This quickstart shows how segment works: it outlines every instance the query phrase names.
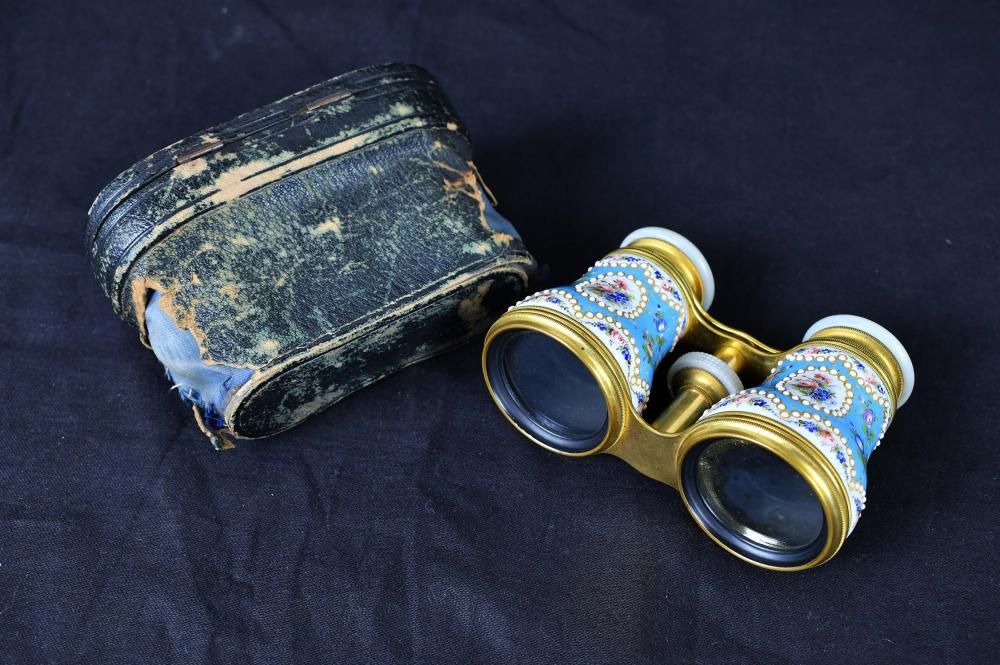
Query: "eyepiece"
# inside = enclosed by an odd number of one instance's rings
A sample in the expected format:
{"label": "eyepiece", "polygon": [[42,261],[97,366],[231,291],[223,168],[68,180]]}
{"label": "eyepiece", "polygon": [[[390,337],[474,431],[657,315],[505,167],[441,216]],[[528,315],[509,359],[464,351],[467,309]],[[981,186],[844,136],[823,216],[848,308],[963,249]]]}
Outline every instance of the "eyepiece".
{"label": "eyepiece", "polygon": [[730,549],[758,563],[778,567],[794,567],[810,562],[820,554],[826,541],[827,531],[822,505],[809,483],[785,460],[761,446],[742,439],[726,438],[706,441],[692,449],[685,457],[681,473],[683,490],[691,510],[704,527]]}
{"label": "eyepiece", "polygon": [[496,400],[509,417],[523,430],[536,440],[557,451],[568,453],[583,453],[598,447],[608,431],[608,410],[604,395],[594,376],[575,354],[555,339],[536,331],[516,329],[500,333],[488,346],[485,362],[486,374]]}

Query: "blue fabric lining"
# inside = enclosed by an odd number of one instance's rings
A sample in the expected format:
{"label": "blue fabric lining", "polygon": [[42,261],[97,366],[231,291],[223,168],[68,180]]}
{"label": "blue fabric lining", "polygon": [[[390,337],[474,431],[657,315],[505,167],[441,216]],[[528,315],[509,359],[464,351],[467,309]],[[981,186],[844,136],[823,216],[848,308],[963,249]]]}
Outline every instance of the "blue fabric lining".
{"label": "blue fabric lining", "polygon": [[498,212],[492,204],[489,198],[480,185],[479,190],[483,198],[485,205],[484,215],[489,225],[495,230],[506,233],[520,240],[520,236],[510,221],[509,221]]}
{"label": "blue fabric lining", "polygon": [[145,320],[149,342],[156,356],[164,366],[167,376],[177,389],[183,401],[200,407],[206,425],[216,430],[224,426],[223,414],[230,395],[251,377],[253,370],[203,362],[198,344],[190,331],[179,328],[174,321],[159,305],[160,293],[154,293],[146,307]]}

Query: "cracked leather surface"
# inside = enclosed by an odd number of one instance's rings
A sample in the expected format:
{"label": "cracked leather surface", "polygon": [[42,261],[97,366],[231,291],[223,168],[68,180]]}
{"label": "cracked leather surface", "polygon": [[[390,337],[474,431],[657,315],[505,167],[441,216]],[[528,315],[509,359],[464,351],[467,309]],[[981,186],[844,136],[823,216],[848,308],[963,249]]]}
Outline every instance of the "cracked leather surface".
{"label": "cracked leather surface", "polygon": [[[316,87],[311,95],[287,97],[270,110],[242,116],[234,124],[271,125],[153,176],[160,164],[227,135],[224,125],[160,152],[124,173],[97,198],[88,230],[95,272],[119,313],[145,333],[142,313],[150,293],[159,291],[161,308],[197,340],[204,362],[253,369],[254,375],[231,397],[225,414],[228,427],[237,436],[264,436],[293,425],[353,391],[393,371],[462,342],[478,332],[523,292],[535,264],[517,236],[494,215],[471,158],[471,145],[457,117],[433,79],[411,66],[366,69],[364,97],[343,92],[342,77]],[[332,94],[335,101],[289,119],[274,118]]]}

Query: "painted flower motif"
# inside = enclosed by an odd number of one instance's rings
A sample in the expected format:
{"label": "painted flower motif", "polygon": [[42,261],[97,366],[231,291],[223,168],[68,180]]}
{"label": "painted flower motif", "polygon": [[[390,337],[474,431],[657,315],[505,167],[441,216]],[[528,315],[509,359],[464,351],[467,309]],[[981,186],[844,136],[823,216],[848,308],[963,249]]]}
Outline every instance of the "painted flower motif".
{"label": "painted flower motif", "polygon": [[855,496],[854,501],[854,502],[856,514],[860,515],[862,511],[863,507],[863,506],[860,499],[856,497]]}
{"label": "painted flower motif", "polygon": [[831,430],[825,428],[821,428],[818,432],[821,441],[831,450],[835,449],[838,443],[837,437],[835,435]]}
{"label": "painted flower motif", "polygon": [[[613,352],[619,353],[623,351],[628,351],[630,345],[630,341],[626,335],[615,326],[603,320],[592,319],[584,320],[584,324],[595,330],[600,338],[604,341]],[[631,353],[621,355],[631,361]]]}
{"label": "painted flower motif", "polygon": [[641,292],[641,287],[633,278],[610,274],[603,274],[589,281],[582,282],[576,285],[576,290],[589,298],[615,311],[625,314],[636,312],[644,306],[645,298]]}
{"label": "painted flower motif", "polygon": [[843,388],[837,378],[823,372],[813,372],[794,376],[785,383],[786,389],[797,394],[802,397],[812,400],[824,406],[836,408],[842,403],[841,393]]}
{"label": "painted flower motif", "polygon": [[643,343],[643,348],[647,360],[651,363],[655,363],[661,355],[667,339],[664,333],[667,328],[667,324],[666,320],[663,316],[661,307],[658,304],[654,316],[654,331],[652,332],[644,328],[642,331]]}
{"label": "painted flower motif", "polygon": [[715,411],[729,406],[736,407],[749,407],[762,410],[772,415],[777,415],[775,407],[768,399],[757,394],[746,392],[742,392],[737,394],[724,398],[708,409],[706,413]]}
{"label": "painted flower motif", "polygon": [[763,410],[773,414],[775,413],[775,406],[767,399],[760,395],[749,392],[745,392],[736,395],[731,398],[731,403],[735,406],[745,406]]}
{"label": "painted flower motif", "polygon": [[799,419],[792,422],[810,434],[815,435],[814,441],[823,445],[827,450],[832,452],[838,449],[839,441],[839,437],[829,428],[819,422],[809,419]]}
{"label": "painted flower motif", "polygon": [[672,300],[676,302],[682,302],[682,296],[679,288],[671,281],[663,280],[658,283],[659,288]]}
{"label": "painted flower motif", "polygon": [[852,442],[863,459],[867,460],[877,443],[879,431],[875,425],[876,417],[873,400],[865,395],[861,395],[860,402],[861,412],[859,420],[850,426],[850,434]]}
{"label": "painted flower motif", "polygon": [[570,316],[574,315],[575,300],[565,294],[558,292],[540,292],[531,295],[524,299],[521,304],[542,306],[550,309],[554,309]]}
{"label": "painted flower motif", "polygon": [[654,269],[652,274],[657,288],[670,299],[678,303],[683,303],[683,296],[679,288],[670,276],[659,269]]}
{"label": "painted flower motif", "polygon": [[873,370],[860,361],[855,359],[852,363],[857,374],[857,378],[860,385],[874,391],[874,392],[883,397],[887,396],[887,391],[885,387],[879,379]]}
{"label": "painted flower motif", "polygon": [[631,293],[630,285],[624,280],[620,278],[602,278],[588,284],[584,287],[587,292],[598,298],[617,305],[630,304],[635,298],[635,294]]}
{"label": "painted flower motif", "polygon": [[832,353],[836,353],[836,351],[832,349],[826,347],[814,346],[797,349],[799,350],[796,352],[807,355],[828,355]]}

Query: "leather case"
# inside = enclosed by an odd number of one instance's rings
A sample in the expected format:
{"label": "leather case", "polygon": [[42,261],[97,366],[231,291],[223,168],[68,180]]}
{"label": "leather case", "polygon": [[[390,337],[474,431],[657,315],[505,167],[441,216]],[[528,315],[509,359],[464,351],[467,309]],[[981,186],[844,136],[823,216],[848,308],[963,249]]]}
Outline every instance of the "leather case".
{"label": "leather case", "polygon": [[195,416],[216,445],[225,445],[225,434],[256,439],[287,429],[371,382],[474,337],[524,292],[535,265],[512,226],[499,216],[474,164],[468,134],[437,82],[420,67],[394,64],[365,68],[332,79],[166,147],[126,170],[100,193],[91,208],[86,232],[94,273],[120,317],[139,328],[141,341],[149,347],[147,307],[152,299],[173,324],[197,343],[197,360],[205,369],[225,369],[241,379],[226,384],[223,397],[213,400],[181,385],[181,395],[195,406]]}

